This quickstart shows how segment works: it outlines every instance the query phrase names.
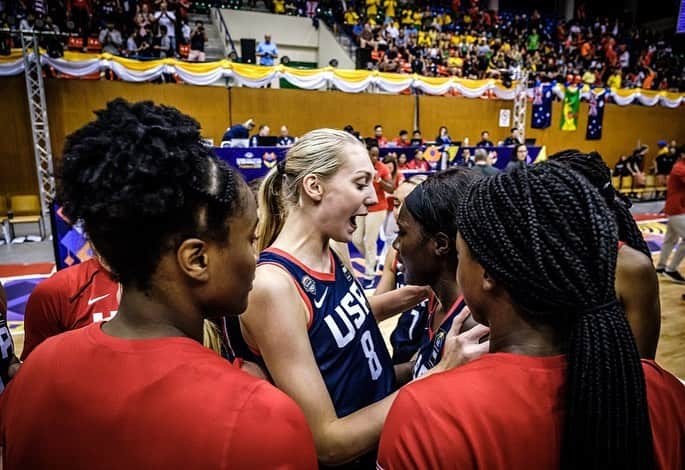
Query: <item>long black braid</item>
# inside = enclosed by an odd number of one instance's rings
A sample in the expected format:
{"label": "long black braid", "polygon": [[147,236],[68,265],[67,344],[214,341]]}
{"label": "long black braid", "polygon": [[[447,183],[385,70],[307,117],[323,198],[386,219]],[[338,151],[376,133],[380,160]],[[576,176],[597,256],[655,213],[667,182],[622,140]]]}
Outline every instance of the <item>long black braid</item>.
{"label": "long black braid", "polygon": [[625,316],[615,297],[614,281],[618,239],[616,225],[602,196],[580,175],[556,163],[551,162],[478,181],[471,187],[459,210],[458,229],[473,255],[491,276],[503,285],[515,303],[529,320],[555,326],[566,336],[568,365],[565,398],[566,413],[561,455],[561,467],[568,469],[649,469],[655,467],[644,377],[637,348]]}
{"label": "long black braid", "polygon": [[651,253],[643,236],[629,210],[632,204],[629,198],[617,192],[611,182],[611,171],[598,152],[584,153],[577,150],[566,150],[550,156],[550,160],[559,162],[578,172],[591,182],[600,192],[614,214],[618,227],[619,240],[623,241],[629,246],[644,253],[651,260]]}

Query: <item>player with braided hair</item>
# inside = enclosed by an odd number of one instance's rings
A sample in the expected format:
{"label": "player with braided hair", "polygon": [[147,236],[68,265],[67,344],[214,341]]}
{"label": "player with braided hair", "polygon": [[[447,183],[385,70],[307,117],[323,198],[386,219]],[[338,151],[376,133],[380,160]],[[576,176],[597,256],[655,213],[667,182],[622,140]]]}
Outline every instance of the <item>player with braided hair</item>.
{"label": "player with braided hair", "polygon": [[[398,260],[403,264],[406,283],[417,285],[430,285],[432,294],[430,300],[426,331],[418,350],[413,369],[413,378],[420,377],[437,364],[442,356],[445,340],[454,320],[466,306],[456,279],[458,257],[455,246],[457,233],[457,208],[469,185],[478,175],[471,170],[461,167],[453,167],[431,176],[412,191],[404,201],[398,219],[398,234],[392,246],[398,251]],[[469,318],[463,324],[462,331],[469,330],[478,324]],[[478,325],[479,329],[473,332],[475,338],[487,334],[487,328]],[[487,344],[482,344],[483,350],[487,351]]]}
{"label": "player with braided hair", "polygon": [[[0,407],[0,443],[6,468],[199,468],[315,468],[316,460],[312,437],[302,412],[292,400],[265,381],[250,377],[202,345],[204,319],[243,312],[255,270],[253,243],[257,219],[255,202],[242,178],[201,144],[198,122],[175,109],[146,102],[130,104],[118,98],[96,113],[97,118],[68,137],[62,162],[59,195],[68,218],[80,221],[123,290],[118,313],[113,319],[54,336],[41,343],[31,354],[5,391]],[[36,442],[48,443],[36,453]],[[269,452],[263,452],[262,442],[269,442]]]}
{"label": "player with braided hair", "polygon": [[473,184],[459,208],[457,247],[459,255],[458,280],[475,320],[490,326],[490,353],[462,367],[412,383],[401,391],[390,413],[381,437],[379,468],[502,468],[515,470],[532,468],[595,469],[676,469],[684,466],[685,386],[651,360],[641,360],[625,316],[615,296],[614,283],[618,239],[616,225],[602,196],[581,176],[554,162],[481,180]]}
{"label": "player with braided hair", "polygon": [[580,173],[598,190],[613,213],[617,224],[619,241],[615,287],[617,297],[626,314],[642,358],[654,359],[656,352],[660,330],[660,314],[659,285],[649,249],[636,223],[629,210],[631,203],[629,199],[616,191],[611,183],[611,171],[597,152],[585,153],[575,150],[567,150],[550,156],[550,160],[558,162]]}

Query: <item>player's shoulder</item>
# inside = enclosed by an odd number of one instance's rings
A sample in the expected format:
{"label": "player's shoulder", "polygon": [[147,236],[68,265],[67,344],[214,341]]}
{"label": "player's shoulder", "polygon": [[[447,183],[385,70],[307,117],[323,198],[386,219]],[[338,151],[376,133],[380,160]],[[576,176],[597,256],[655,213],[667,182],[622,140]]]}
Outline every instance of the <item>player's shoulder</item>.
{"label": "player's shoulder", "polygon": [[49,293],[56,292],[62,295],[70,296],[81,288],[85,283],[89,282],[93,275],[102,269],[96,260],[91,259],[58,271],[38,284],[34,290],[37,293]]}

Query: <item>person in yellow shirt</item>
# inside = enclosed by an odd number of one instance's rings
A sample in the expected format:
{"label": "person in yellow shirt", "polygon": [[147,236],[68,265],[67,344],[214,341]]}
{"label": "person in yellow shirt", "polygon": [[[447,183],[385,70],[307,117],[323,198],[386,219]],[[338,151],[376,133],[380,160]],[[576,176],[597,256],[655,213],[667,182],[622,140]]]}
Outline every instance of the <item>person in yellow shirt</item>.
{"label": "person in yellow shirt", "polygon": [[426,32],[424,31],[419,31],[418,36],[418,45],[422,47],[426,47],[430,46],[430,38]]}
{"label": "person in yellow shirt", "polygon": [[407,26],[412,24],[413,22],[412,18],[413,16],[413,11],[409,8],[407,8],[403,10],[402,11],[401,17],[402,16],[401,22],[403,26]]}
{"label": "person in yellow shirt", "polygon": [[616,70],[609,78],[607,81],[607,86],[610,88],[621,88],[622,80],[621,72],[620,70]]}
{"label": "person in yellow shirt", "polygon": [[412,16],[414,25],[417,27],[420,27],[422,23],[422,16],[423,18],[422,12],[418,11],[415,11]]}
{"label": "person in yellow shirt", "polygon": [[386,17],[392,18],[394,19],[396,15],[397,0],[385,0],[383,4],[383,5],[385,9],[385,13]]}
{"label": "person in yellow shirt", "polygon": [[350,9],[344,13],[344,21],[345,25],[352,26],[356,25],[358,23],[359,19],[359,15],[354,10]]}
{"label": "person in yellow shirt", "polygon": [[436,43],[436,42],[438,38],[438,33],[436,29],[433,28],[432,27],[428,33],[428,35],[432,44]]}
{"label": "person in yellow shirt", "polygon": [[380,4],[380,0],[366,0],[366,7],[367,17],[370,18],[376,17],[378,13],[378,5]]}
{"label": "person in yellow shirt", "polygon": [[284,14],[285,12],[285,0],[274,0],[273,5],[274,3],[274,12],[277,14]]}

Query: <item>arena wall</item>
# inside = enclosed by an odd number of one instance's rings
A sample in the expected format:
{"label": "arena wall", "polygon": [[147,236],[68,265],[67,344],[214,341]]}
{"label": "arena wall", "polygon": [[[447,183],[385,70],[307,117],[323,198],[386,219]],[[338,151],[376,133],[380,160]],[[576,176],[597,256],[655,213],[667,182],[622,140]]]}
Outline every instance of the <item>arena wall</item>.
{"label": "arena wall", "polygon": [[[223,133],[230,124],[254,118],[258,124],[266,122],[276,134],[282,124],[288,125],[291,135],[299,135],[315,127],[343,127],[349,123],[366,135],[372,134],[374,124],[383,123],[386,136],[393,137],[402,129],[412,130],[416,121],[426,139],[433,139],[440,125],[447,125],[453,140],[462,140],[467,136],[472,144],[477,143],[481,130],[490,130],[491,140],[496,141],[508,136],[508,128],[498,128],[499,110],[513,108],[512,102],[493,100],[397,95],[290,90],[183,86],[179,85],[138,84],[113,81],[47,80],[46,85],[48,112],[54,156],[59,160],[66,136],[93,118],[92,110],[103,108],[107,101],[120,96],[132,101],[146,99],[176,107],[200,121],[204,135],[218,144]],[[609,165],[613,165],[621,154],[630,152],[639,142],[650,145],[650,158],[655,154],[656,142],[661,139],[674,140],[685,144],[685,107],[677,108],[607,105],[604,121],[604,135],[601,141],[585,141],[587,104],[581,104],[579,130],[575,132],[559,131],[560,103],[554,102],[553,126],[545,130],[527,129],[526,135],[547,146],[548,154],[566,148],[600,151]],[[0,79],[0,93],[3,98],[3,110],[0,114],[0,194],[37,193],[37,185],[29,117],[23,76]]]}

